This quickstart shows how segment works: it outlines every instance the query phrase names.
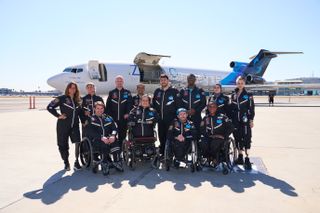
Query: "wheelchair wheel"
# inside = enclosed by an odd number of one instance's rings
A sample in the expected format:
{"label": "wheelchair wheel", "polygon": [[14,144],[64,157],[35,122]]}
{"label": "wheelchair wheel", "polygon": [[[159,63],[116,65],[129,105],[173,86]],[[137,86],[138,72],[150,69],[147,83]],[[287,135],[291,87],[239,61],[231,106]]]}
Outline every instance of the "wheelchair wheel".
{"label": "wheelchair wheel", "polygon": [[233,138],[229,137],[228,142],[226,144],[225,155],[226,159],[226,163],[229,170],[232,170],[234,166],[235,163],[233,162],[237,159],[238,155],[238,154],[235,142]]}
{"label": "wheelchair wheel", "polygon": [[197,154],[198,156],[197,150],[197,146],[195,141],[192,141],[191,144],[191,164],[190,168],[192,173],[196,171],[195,170],[197,166]]}
{"label": "wheelchair wheel", "polygon": [[93,151],[91,142],[88,138],[84,137],[80,143],[79,147],[80,159],[81,162],[84,167],[87,168],[91,166],[92,165],[93,155]]}
{"label": "wheelchair wheel", "polygon": [[133,159],[133,155],[132,148],[129,147],[128,141],[124,141],[122,145],[123,159],[125,163],[130,169],[134,170]]}
{"label": "wheelchair wheel", "polygon": [[166,141],[164,153],[164,166],[167,172],[168,171],[170,170],[171,159],[170,158],[170,150],[169,143],[170,142]]}

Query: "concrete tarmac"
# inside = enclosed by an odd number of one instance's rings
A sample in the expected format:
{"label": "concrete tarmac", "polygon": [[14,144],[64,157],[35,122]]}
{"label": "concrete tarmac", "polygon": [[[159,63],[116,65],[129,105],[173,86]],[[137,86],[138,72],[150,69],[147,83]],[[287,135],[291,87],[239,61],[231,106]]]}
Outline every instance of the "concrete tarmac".
{"label": "concrete tarmac", "polygon": [[[150,168],[149,164],[139,165],[134,172],[127,168],[123,174],[113,171],[106,177],[100,173],[94,174],[87,170],[64,172],[56,143],[56,119],[44,109],[46,103],[34,110],[23,109],[12,111],[2,105],[0,99],[0,141],[1,145],[0,154],[1,181],[0,186],[0,212],[50,212],[65,211],[88,212],[164,212],[168,211],[183,212],[274,212],[320,212],[320,163],[319,159],[320,147],[320,124],[320,102],[312,101],[312,107],[302,107],[305,101],[294,103],[301,107],[265,107],[261,105],[256,107],[256,115],[251,156],[259,161],[254,161],[259,168],[258,163],[263,165],[264,171],[258,169],[257,172],[247,173],[234,172],[225,176],[220,172],[208,170],[200,172],[191,173],[189,169],[173,169],[169,172]],[[73,162],[73,145],[70,145],[70,162]],[[43,104],[52,99],[48,98]]]}

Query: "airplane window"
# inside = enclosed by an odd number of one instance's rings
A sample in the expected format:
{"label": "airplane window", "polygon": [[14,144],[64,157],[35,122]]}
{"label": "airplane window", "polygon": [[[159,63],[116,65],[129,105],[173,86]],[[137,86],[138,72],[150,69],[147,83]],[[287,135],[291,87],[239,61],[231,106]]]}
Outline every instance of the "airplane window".
{"label": "airplane window", "polygon": [[67,68],[62,71],[64,72],[71,72],[73,70],[71,68]]}
{"label": "airplane window", "polygon": [[75,68],[74,67],[71,71],[72,73],[76,73],[77,69]]}
{"label": "airplane window", "polygon": [[84,72],[83,71],[83,69],[82,68],[78,68],[76,71],[76,73]]}

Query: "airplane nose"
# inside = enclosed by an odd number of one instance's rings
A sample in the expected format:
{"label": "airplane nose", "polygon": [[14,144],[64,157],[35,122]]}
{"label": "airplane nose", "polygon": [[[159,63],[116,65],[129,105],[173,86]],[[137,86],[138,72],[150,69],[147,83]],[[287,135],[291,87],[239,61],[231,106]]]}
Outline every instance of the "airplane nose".
{"label": "airplane nose", "polygon": [[57,76],[53,76],[51,77],[47,80],[47,84],[51,86],[52,87],[57,89],[58,80]]}

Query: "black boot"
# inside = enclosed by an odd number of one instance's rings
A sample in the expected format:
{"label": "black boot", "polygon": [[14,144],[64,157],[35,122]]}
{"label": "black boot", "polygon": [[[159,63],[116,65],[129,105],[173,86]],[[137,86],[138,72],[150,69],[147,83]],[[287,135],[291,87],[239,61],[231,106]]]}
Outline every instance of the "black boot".
{"label": "black boot", "polygon": [[92,171],[93,173],[97,173],[98,171],[99,162],[94,160],[92,163]]}
{"label": "black boot", "polygon": [[175,168],[178,169],[180,168],[180,161],[179,161],[176,159],[174,159],[173,163]]}
{"label": "black boot", "polygon": [[248,156],[247,158],[246,156],[245,161],[244,168],[247,170],[252,170],[252,166],[250,161]]}
{"label": "black boot", "polygon": [[109,173],[109,164],[107,163],[101,163],[102,172],[104,176],[107,176]]}
{"label": "black boot", "polygon": [[113,163],[113,164],[115,168],[117,171],[122,172],[124,171],[122,164],[122,162],[120,161],[116,162]]}
{"label": "black boot", "polygon": [[76,171],[82,169],[82,168],[77,160],[76,162],[75,160],[74,165],[74,170]]}
{"label": "black boot", "polygon": [[70,165],[69,161],[65,161],[64,164],[64,170],[69,171],[70,171]]}
{"label": "black boot", "polygon": [[244,165],[243,154],[239,154],[237,160],[234,162],[238,165],[243,165],[243,163]]}

